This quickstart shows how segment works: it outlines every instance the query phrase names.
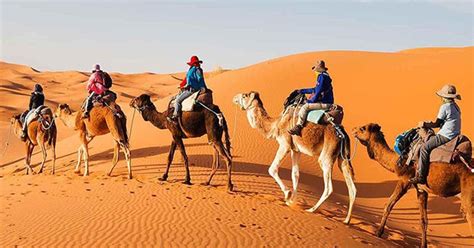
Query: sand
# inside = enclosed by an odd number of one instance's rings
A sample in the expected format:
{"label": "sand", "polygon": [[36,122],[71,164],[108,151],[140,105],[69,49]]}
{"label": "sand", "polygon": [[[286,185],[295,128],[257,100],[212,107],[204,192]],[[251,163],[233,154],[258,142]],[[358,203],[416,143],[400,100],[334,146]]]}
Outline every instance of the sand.
{"label": "sand", "polygon": [[[413,49],[392,53],[348,51],[313,52],[282,57],[239,69],[206,73],[206,81],[214,93],[214,99],[224,112],[230,127],[234,156],[234,174],[235,194],[227,194],[225,170],[220,170],[209,187],[199,185],[207,178],[212,158],[206,137],[185,141],[191,165],[192,186],[183,185],[184,169],[179,153],[175,157],[168,183],[155,180],[163,173],[171,138],[167,130],[158,130],[137,115],[134,121],[131,139],[134,179],[126,180],[126,166],[122,155],[112,177],[104,176],[112,160],[112,140],[110,136],[97,137],[91,145],[91,176],[85,177],[72,173],[79,141],[76,134],[60,123],[57,150],[58,158],[56,175],[50,175],[50,163],[46,163],[46,172],[41,175],[25,176],[23,163],[24,149],[18,138],[8,135],[10,115],[23,111],[35,81],[43,84],[50,107],[64,102],[77,109],[85,95],[86,73],[74,71],[60,72],[39,72],[27,66],[0,63],[0,174],[0,246],[113,246],[117,245],[218,246],[317,246],[360,247],[370,245],[386,247],[418,245],[420,235],[415,191],[411,191],[397,204],[388,222],[386,234],[380,239],[374,236],[384,206],[398,178],[369,159],[364,148],[359,144],[354,163],[358,193],[352,224],[347,226],[342,223],[347,210],[347,190],[340,171],[334,170],[334,193],[322,207],[321,211],[312,214],[302,211],[315,204],[323,190],[321,171],[313,158],[302,157],[300,184],[301,189],[297,206],[289,207],[284,204],[282,193],[267,171],[277,148],[276,141],[266,139],[250,127],[243,113],[230,102],[234,94],[252,90],[259,91],[269,113],[275,117],[281,112],[283,99],[294,89],[313,86],[314,76],[310,69],[316,59],[325,59],[334,83],[336,102],[344,106],[346,129],[372,122],[380,123],[389,143],[393,143],[395,136],[423,120],[434,119],[441,101],[433,94],[447,82],[454,83],[464,99],[458,103],[463,111],[463,133],[473,138],[474,47],[459,48],[433,48]],[[432,246],[474,246],[468,226],[459,212],[460,203],[457,198],[430,197],[428,240]],[[129,118],[129,128],[133,111],[128,106],[129,100],[142,93],[150,94],[161,111],[179,82],[167,74],[129,74],[111,73],[114,80],[113,90],[119,94],[119,102]],[[290,186],[290,161],[288,157],[279,172],[285,181]],[[34,167],[40,163],[39,153],[33,156]],[[10,144],[3,156],[7,139]],[[183,77],[183,73],[175,73],[176,77]]]}

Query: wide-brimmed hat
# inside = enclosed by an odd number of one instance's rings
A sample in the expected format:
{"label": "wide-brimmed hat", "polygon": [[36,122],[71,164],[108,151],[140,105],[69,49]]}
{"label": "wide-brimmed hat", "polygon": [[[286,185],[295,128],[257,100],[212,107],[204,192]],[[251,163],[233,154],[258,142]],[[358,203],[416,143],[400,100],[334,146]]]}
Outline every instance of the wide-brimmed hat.
{"label": "wide-brimmed hat", "polygon": [[441,90],[437,91],[436,94],[441,97],[451,99],[456,99],[461,100],[461,97],[458,93],[457,95],[456,87],[453,85],[451,85],[447,84],[449,85],[444,85]]}
{"label": "wide-brimmed hat", "polygon": [[312,70],[315,71],[321,72],[326,71],[329,69],[325,66],[325,62],[322,60],[317,61],[312,67]]}
{"label": "wide-brimmed hat", "polygon": [[196,64],[197,63],[202,64],[200,63],[204,63],[196,56],[193,56],[191,57],[189,62],[186,63],[191,66]]}

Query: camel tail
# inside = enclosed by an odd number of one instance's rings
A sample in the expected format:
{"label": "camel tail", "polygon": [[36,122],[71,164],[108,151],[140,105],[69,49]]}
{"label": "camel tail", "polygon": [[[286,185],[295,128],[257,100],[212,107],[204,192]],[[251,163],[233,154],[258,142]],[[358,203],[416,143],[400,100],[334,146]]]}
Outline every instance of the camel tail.
{"label": "camel tail", "polygon": [[225,140],[225,146],[228,153],[230,157],[232,157],[231,150],[231,142],[228,127],[226,119],[223,116],[223,129]]}
{"label": "camel tail", "polygon": [[[345,130],[343,126],[340,126],[341,130],[344,134],[344,138],[342,142],[341,140],[341,145],[343,145],[343,146],[340,150],[339,154],[338,159],[341,162],[338,164],[342,165],[343,164],[347,166],[353,179],[355,179],[355,173],[352,164],[351,159],[352,161],[351,154],[351,142],[350,137]],[[341,170],[342,170],[341,166],[339,166]]]}
{"label": "camel tail", "polygon": [[473,204],[474,200],[474,177],[471,175],[467,175],[462,178],[461,179],[461,209],[463,214],[467,221],[471,231],[471,236],[474,237],[474,208]]}

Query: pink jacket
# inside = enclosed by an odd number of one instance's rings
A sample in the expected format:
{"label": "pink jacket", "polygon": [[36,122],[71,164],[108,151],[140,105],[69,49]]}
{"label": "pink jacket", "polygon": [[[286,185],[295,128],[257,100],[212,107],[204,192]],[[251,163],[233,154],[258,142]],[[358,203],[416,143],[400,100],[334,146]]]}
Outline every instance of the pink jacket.
{"label": "pink jacket", "polygon": [[92,74],[89,79],[87,85],[87,90],[90,92],[94,92],[97,94],[102,95],[106,90],[106,88],[104,86],[103,78],[101,73],[98,71],[97,71],[93,73]]}

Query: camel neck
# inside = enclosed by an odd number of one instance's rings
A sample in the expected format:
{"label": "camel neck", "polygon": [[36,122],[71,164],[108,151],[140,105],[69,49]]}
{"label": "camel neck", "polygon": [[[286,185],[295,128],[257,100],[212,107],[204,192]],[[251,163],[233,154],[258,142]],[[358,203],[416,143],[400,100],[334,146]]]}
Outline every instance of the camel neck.
{"label": "camel neck", "polygon": [[260,105],[248,110],[247,113],[247,117],[249,122],[252,127],[257,129],[267,138],[272,138],[276,137],[276,121],[274,118],[270,117],[266,111],[263,106]]}
{"label": "camel neck", "polygon": [[65,127],[66,126],[69,128],[75,128],[76,126],[76,120],[77,114],[80,112],[74,112],[72,113],[64,116],[59,119],[64,123]]}
{"label": "camel neck", "polygon": [[150,122],[155,126],[160,129],[166,129],[166,122],[167,122],[166,118],[164,114],[159,112],[154,108],[145,108],[142,112],[142,116],[144,119],[145,120]]}
{"label": "camel neck", "polygon": [[394,173],[396,172],[397,162],[399,156],[392,150],[390,148],[383,137],[378,137],[380,138],[376,138],[371,142],[370,142],[367,148],[369,153],[370,157],[375,160],[386,169]]}

